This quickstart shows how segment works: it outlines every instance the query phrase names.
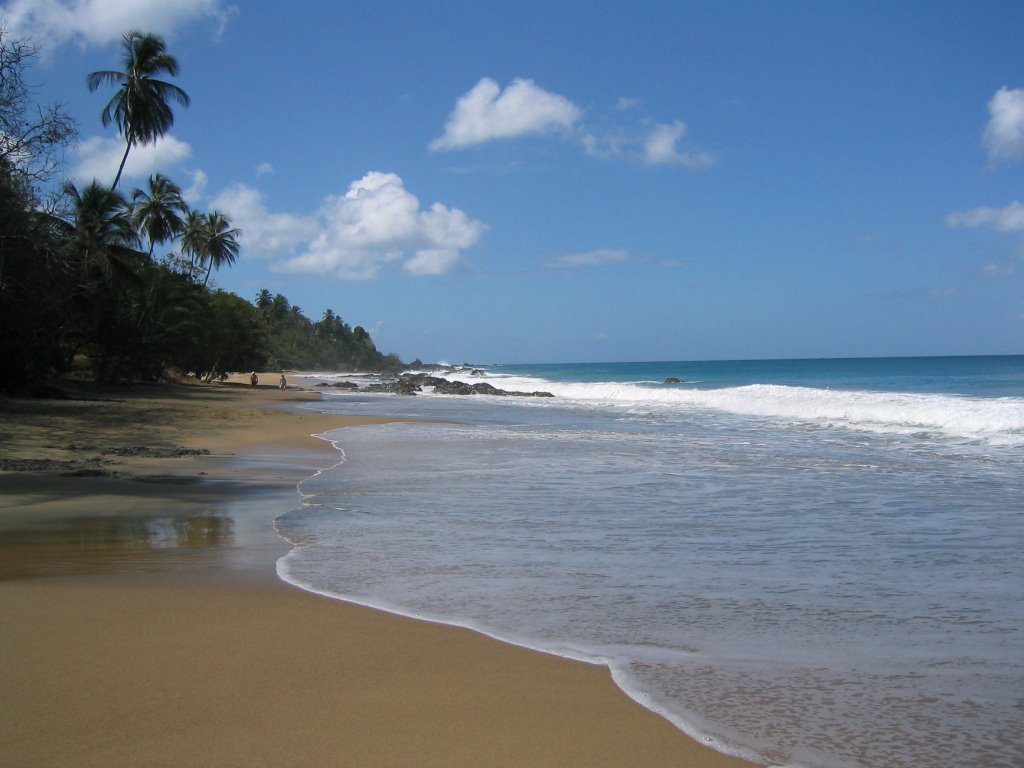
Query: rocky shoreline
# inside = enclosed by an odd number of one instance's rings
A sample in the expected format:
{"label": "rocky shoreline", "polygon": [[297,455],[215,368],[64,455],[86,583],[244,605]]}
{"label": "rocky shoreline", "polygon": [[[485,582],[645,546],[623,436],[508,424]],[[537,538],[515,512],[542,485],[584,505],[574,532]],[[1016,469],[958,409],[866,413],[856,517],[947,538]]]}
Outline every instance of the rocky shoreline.
{"label": "rocky shoreline", "polygon": [[[365,392],[394,394],[406,396],[413,396],[423,391],[428,386],[434,394],[456,395],[480,395],[522,397],[554,397],[553,393],[542,391],[525,392],[504,390],[485,382],[470,384],[456,380],[451,380],[425,373],[405,373],[393,381],[371,383],[361,388],[353,382],[346,381],[335,384],[322,384],[321,386]],[[469,375],[483,375],[473,370]]]}

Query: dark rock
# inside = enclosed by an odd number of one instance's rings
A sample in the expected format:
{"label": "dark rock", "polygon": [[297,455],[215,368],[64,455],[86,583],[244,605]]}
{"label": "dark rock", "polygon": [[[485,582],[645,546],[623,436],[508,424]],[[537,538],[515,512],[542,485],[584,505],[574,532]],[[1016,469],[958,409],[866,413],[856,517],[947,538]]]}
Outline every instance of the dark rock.
{"label": "dark rock", "polygon": [[106,469],[94,467],[83,467],[60,473],[64,477],[119,477],[120,473],[114,472]]}
{"label": "dark rock", "polygon": [[670,377],[665,379],[664,384],[677,384],[681,383],[681,379],[677,377]]}
{"label": "dark rock", "polygon": [[403,374],[399,380],[420,386],[437,386],[435,385],[446,383],[445,379],[423,373],[417,374]]}
{"label": "dark rock", "polygon": [[396,394],[401,395],[412,396],[421,391],[421,387],[413,382],[401,379],[393,382],[383,382],[370,384],[363,388],[363,392]]}
{"label": "dark rock", "polygon": [[434,386],[434,392],[438,394],[465,395],[473,394],[474,392],[471,386],[463,382],[443,380]]}
{"label": "dark rock", "polygon": [[109,448],[102,451],[105,455],[127,456],[157,458],[171,458],[207,455],[211,452],[207,449],[197,449],[180,447],[172,448],[158,448],[146,446],[139,446],[135,447],[127,447]]}
{"label": "dark rock", "polygon": [[70,444],[67,449],[79,451],[96,451],[106,455],[155,458],[175,458],[179,457],[207,455],[211,452],[207,449],[176,447],[167,448],[144,446],[116,447],[108,447]]}
{"label": "dark rock", "polygon": [[[407,374],[401,375],[397,381],[371,384],[363,388],[363,392],[374,392],[411,395],[421,391],[423,387],[433,387],[434,394],[451,395],[467,395],[478,394],[494,396],[547,397],[555,397],[550,392],[518,392],[499,389],[486,382],[478,382],[471,385],[460,381],[453,381],[425,373]],[[472,375],[482,376],[487,374],[476,370]]]}

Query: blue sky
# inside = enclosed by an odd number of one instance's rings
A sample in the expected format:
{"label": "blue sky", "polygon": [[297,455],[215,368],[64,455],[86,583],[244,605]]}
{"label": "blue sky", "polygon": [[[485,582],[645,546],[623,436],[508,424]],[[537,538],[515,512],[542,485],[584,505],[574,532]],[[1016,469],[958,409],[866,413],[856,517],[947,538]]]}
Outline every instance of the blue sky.
{"label": "blue sky", "polygon": [[66,156],[66,172],[80,182],[113,179],[122,146],[114,128],[103,129],[98,117],[111,92],[88,93],[85,73],[119,66],[119,36],[131,26],[162,34],[182,67],[176,81],[193,98],[163,142],[134,151],[122,185],[130,190],[158,168],[186,189],[193,207],[223,210],[244,233],[237,266],[215,274],[216,284],[251,300],[260,288],[282,293],[314,320],[328,307],[371,332],[379,348],[404,358],[479,363],[1024,353],[1024,4],[1017,2],[276,2],[208,0],[4,0],[0,9],[12,37],[31,38],[42,52],[32,74],[41,102],[60,101],[79,123],[80,143]]}

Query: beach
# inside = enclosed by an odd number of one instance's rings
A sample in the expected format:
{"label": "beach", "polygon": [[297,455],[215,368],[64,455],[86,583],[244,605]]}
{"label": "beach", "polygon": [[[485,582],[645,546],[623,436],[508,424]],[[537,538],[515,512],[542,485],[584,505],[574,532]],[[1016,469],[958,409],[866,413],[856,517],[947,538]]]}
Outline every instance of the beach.
{"label": "beach", "polygon": [[607,668],[519,648],[464,629],[409,619],[304,592],[278,580],[274,563],[290,549],[273,532],[274,515],[297,505],[296,483],[339,460],[329,443],[309,436],[332,429],[388,421],[383,418],[295,410],[296,405],[319,398],[315,392],[246,387],[240,376],[224,385],[174,384],[118,390],[77,389],[80,399],[3,401],[0,510],[0,766],[509,766],[742,766],[751,764],[716,752],[630,699],[614,683]]}

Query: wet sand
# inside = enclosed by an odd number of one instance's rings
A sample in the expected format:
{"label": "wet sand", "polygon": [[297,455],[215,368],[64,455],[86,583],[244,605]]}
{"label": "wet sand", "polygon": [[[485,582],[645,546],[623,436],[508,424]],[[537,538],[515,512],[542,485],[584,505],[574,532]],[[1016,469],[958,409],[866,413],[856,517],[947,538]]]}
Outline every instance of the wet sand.
{"label": "wet sand", "polygon": [[377,420],[295,411],[296,402],[317,400],[315,393],[216,385],[179,385],[117,391],[83,390],[85,400],[0,402],[0,694],[0,767],[67,766],[680,766],[736,768],[745,764],[694,741],[622,694],[605,669],[510,646],[466,630],[411,620],[306,593],[277,580],[273,562],[288,550],[273,533],[272,518],[299,503],[294,483],[338,458],[328,443],[308,437],[313,432]]}

